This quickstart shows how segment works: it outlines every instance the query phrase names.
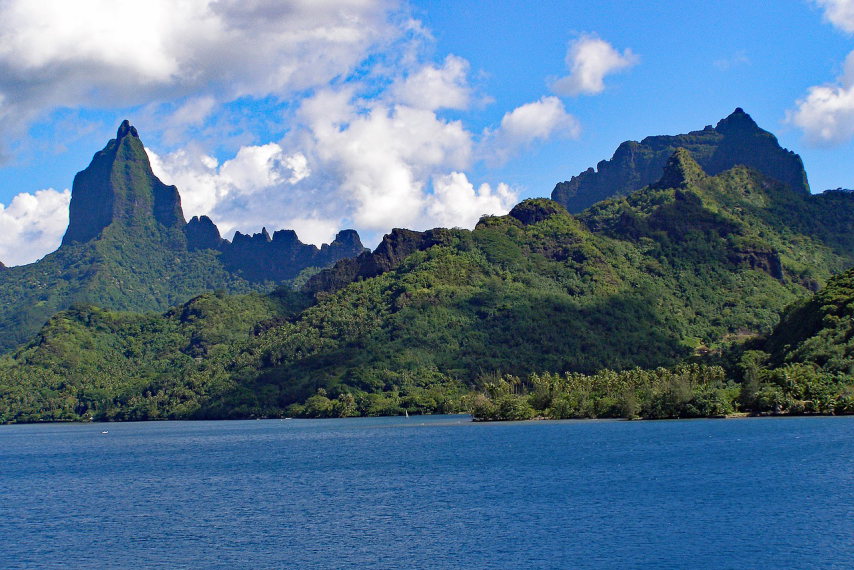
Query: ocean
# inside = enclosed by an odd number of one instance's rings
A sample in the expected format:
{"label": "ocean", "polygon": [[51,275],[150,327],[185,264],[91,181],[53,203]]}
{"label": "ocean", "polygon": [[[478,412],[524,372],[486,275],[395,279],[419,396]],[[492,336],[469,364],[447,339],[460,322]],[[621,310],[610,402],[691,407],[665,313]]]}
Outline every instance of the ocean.
{"label": "ocean", "polygon": [[23,425],[0,426],[0,568],[689,568],[854,568],[854,417],[822,417],[665,421],[546,421],[476,424],[467,416],[416,416],[391,418]]}

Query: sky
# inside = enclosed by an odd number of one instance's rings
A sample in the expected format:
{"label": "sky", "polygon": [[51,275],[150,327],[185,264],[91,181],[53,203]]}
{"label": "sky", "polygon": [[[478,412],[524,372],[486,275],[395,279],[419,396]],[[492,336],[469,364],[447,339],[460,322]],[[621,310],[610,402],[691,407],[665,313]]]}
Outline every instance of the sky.
{"label": "sky", "polygon": [[813,191],[854,186],[854,0],[802,0],[693,2],[649,0],[459,2],[440,0],[111,0],[0,0],[0,262],[10,265],[29,263],[56,249],[66,228],[72,179],[111,138],[124,118],[137,127],[158,177],[179,188],[186,217],[208,214],[228,239],[237,231],[295,229],[304,243],[329,243],[339,229],[355,228],[371,248],[392,228],[473,227],[482,214],[503,214],[523,198],[548,196],[554,185],[610,157],[622,141],[702,129],[741,107],[803,158]]}

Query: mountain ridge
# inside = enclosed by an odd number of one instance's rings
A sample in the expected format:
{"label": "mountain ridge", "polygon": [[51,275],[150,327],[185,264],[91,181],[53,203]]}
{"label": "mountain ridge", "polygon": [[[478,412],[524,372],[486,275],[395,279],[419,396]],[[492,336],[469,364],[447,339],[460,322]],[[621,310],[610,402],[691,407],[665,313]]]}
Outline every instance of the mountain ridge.
{"label": "mountain ridge", "polygon": [[750,116],[739,107],[715,126],[707,126],[702,130],[680,135],[660,135],[646,137],[639,142],[627,141],[619,145],[611,159],[600,161],[595,170],[591,167],[567,181],[559,182],[552,191],[551,197],[572,212],[579,212],[599,201],[612,197],[624,195],[659,181],[666,162],[677,148],[685,148],[708,175],[715,175],[738,165],[752,167],[798,191],[809,194],[809,185],[802,161],[798,155],[780,147],[774,135],[760,128]]}

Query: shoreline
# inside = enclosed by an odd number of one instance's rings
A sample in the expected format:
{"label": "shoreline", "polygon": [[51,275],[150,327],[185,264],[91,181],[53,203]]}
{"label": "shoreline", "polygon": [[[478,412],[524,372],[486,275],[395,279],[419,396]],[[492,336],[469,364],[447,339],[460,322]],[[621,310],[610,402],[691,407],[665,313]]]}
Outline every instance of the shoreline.
{"label": "shoreline", "polygon": [[343,420],[397,418],[417,419],[423,417],[454,416],[468,416],[470,423],[485,424],[489,423],[564,422],[593,421],[638,422],[708,420],[726,420],[776,418],[842,417],[854,416],[854,414],[824,414],[820,413],[794,414],[781,413],[777,414],[739,412],[725,415],[692,417],[656,418],[596,417],[560,418],[550,418],[543,415],[527,419],[477,419],[471,413],[449,414],[424,414],[369,416],[326,417],[321,418],[299,417],[222,418],[210,418],[206,419],[194,418],[181,419],[167,418],[124,420],[90,420],[86,421],[74,420],[26,421],[0,423],[0,427],[20,425],[95,425],[178,422],[182,423],[195,422],[283,421],[298,420]]}

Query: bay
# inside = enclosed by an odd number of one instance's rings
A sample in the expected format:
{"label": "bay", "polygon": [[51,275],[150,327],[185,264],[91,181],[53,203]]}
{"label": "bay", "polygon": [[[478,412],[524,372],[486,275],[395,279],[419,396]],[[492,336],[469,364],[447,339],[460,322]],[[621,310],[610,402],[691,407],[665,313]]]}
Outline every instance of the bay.
{"label": "bay", "polygon": [[854,417],[668,421],[576,421],[479,424],[462,415],[400,418],[22,425],[0,426],[0,568],[343,568],[350,567],[411,568],[743,568],[851,568],[854,560]]}

